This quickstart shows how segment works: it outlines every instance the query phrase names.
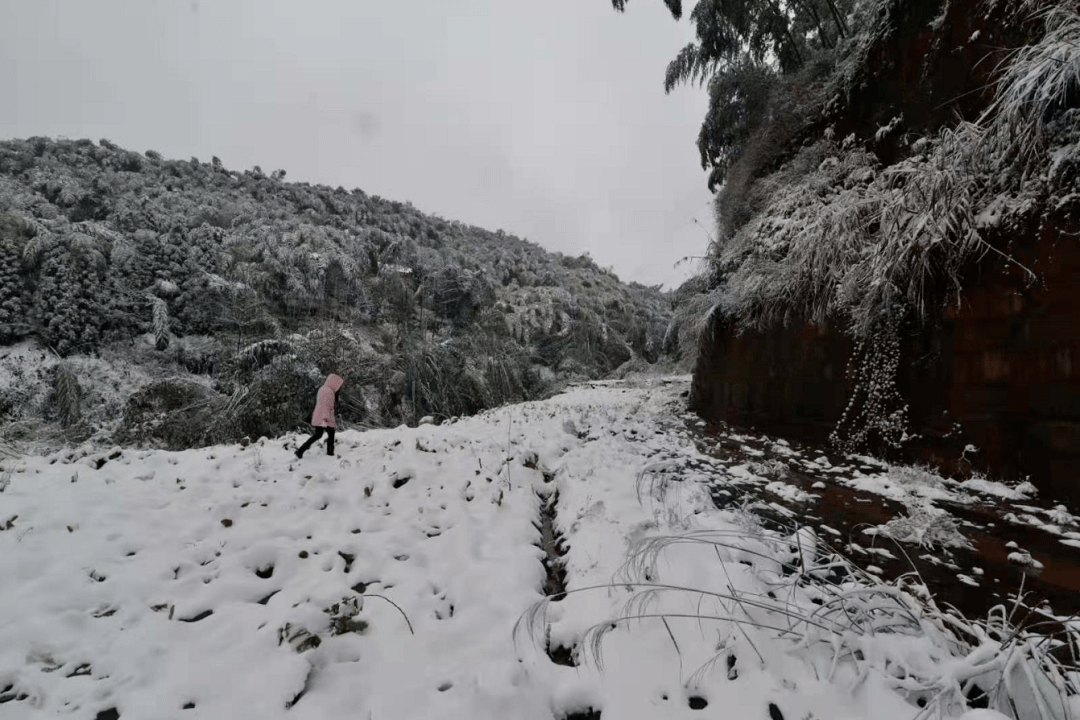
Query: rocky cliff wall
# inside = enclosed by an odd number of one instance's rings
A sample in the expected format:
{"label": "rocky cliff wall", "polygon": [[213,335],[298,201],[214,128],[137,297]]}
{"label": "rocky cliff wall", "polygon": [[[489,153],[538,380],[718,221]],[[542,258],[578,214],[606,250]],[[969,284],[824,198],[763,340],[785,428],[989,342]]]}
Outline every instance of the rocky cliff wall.
{"label": "rocky cliff wall", "polygon": [[[959,307],[953,302],[936,320],[903,338],[897,386],[909,407],[912,430],[920,436],[906,447],[902,460],[930,462],[948,473],[962,474],[974,469],[1005,479],[1029,478],[1047,492],[1080,499],[1080,238],[1063,233],[1046,233],[1025,247],[1010,247],[1015,259],[1036,271],[1041,282],[1031,285],[1017,266],[987,255],[966,277]],[[825,440],[840,418],[852,389],[846,371],[853,343],[835,328],[803,325],[773,328],[767,332],[739,334],[738,329],[719,323],[697,360],[690,406],[703,417],[813,440]],[[964,458],[964,448],[970,444],[979,451]]]}

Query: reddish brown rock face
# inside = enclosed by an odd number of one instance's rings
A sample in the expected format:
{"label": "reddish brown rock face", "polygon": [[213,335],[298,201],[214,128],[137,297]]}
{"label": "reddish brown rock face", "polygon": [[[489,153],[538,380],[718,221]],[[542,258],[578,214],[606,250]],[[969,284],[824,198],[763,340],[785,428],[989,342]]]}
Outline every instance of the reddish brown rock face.
{"label": "reddish brown rock face", "polygon": [[[1080,241],[1062,233],[1010,251],[1040,275],[1041,283],[1028,287],[1021,272],[999,260],[985,259],[967,278],[959,311],[952,303],[933,324],[903,341],[898,387],[910,407],[913,430],[921,434],[904,459],[931,462],[947,472],[962,473],[973,468],[960,458],[966,444],[978,448],[973,469],[988,470],[994,477],[1014,479],[1028,475],[1043,491],[1080,499]],[[697,359],[690,407],[707,418],[815,440],[825,440],[844,410],[850,390],[845,372],[853,343],[836,330],[802,325],[740,335],[732,328],[718,328],[715,341]]]}

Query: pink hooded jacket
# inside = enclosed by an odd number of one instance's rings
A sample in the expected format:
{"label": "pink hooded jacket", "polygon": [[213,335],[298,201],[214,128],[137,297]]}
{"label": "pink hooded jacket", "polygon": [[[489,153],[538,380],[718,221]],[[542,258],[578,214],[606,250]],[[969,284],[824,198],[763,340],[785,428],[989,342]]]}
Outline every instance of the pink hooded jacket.
{"label": "pink hooded jacket", "polygon": [[343,379],[335,374],[330,374],[317,394],[317,403],[312,418],[311,425],[319,427],[336,428],[334,413],[335,405],[335,393],[343,386]]}

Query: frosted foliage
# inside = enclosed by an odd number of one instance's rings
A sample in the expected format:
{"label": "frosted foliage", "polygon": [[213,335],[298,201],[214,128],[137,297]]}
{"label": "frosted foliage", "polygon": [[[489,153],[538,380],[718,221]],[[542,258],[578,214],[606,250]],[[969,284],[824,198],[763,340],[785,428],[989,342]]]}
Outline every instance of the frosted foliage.
{"label": "frosted foliage", "polygon": [[[898,99],[866,96],[868,85],[886,79],[880,74],[896,34],[905,27],[906,6],[886,0],[857,3],[851,38],[838,45],[823,108],[806,100],[799,116],[807,131],[761,157],[759,143],[774,131],[768,121],[755,131],[717,198],[718,233],[709,250],[709,280],[694,298],[703,323],[747,331],[803,322],[837,327],[859,342],[852,373],[859,386],[837,433],[847,448],[875,437],[891,448],[904,440],[904,408],[891,379],[898,362],[895,332],[904,333],[937,319],[945,308],[960,306],[965,280],[980,263],[986,272],[1004,272],[1022,287],[1040,283],[1039,268],[1028,268],[1012,252],[1013,243],[1036,232],[1051,239],[1058,229],[1071,234],[1080,195],[1080,112],[1074,106],[1080,87],[1080,12],[1075,3],[996,0],[977,9],[945,2],[928,28],[931,49],[921,69],[936,74],[948,50],[961,51],[954,38],[974,36],[956,24],[974,21],[1011,25],[1029,38],[1014,53],[999,53],[984,39],[962,50],[984,56],[977,64],[995,67],[985,101],[977,100],[979,87],[950,99],[974,105],[961,113],[975,122],[934,116],[939,107],[908,124]],[[786,109],[779,94],[769,110]],[[720,294],[721,302],[704,302],[709,293]],[[849,126],[842,141],[836,127]]]}
{"label": "frosted foliage", "polygon": [[[236,284],[255,293],[256,304],[279,321],[312,319],[359,322],[407,322],[433,310],[438,325],[465,327],[495,301],[491,290],[505,286],[566,288],[595,313],[605,315],[610,304],[624,306],[646,326],[665,325],[670,314],[657,289],[626,285],[588,259],[553,255],[521,239],[421,213],[411,206],[355,191],[283,182],[281,173],[233,173],[219,164],[145,159],[111,145],[36,138],[0,144],[0,208],[13,208],[16,218],[33,231],[21,251],[33,273],[26,279],[41,323],[47,327],[56,315],[49,339],[61,353],[93,347],[105,339],[144,332],[147,320],[140,297],[150,292],[167,301],[173,333],[181,336],[236,326]],[[61,329],[73,315],[41,293],[56,295],[54,278],[65,273],[49,258],[54,247],[71,248],[73,231],[91,237],[97,259],[91,263],[108,292],[100,295],[68,282],[73,301],[89,307],[100,320],[87,336]],[[404,279],[408,296],[397,310],[372,294],[390,273]]]}
{"label": "frosted foliage", "polygon": [[[976,123],[960,123],[920,138],[903,138],[898,162],[883,168],[869,149],[904,130],[904,116],[896,115],[871,138],[851,137],[839,144],[830,130],[818,144],[797,150],[790,161],[752,183],[746,193],[750,211],[747,223],[722,236],[712,253],[716,266],[725,271],[739,321],[753,325],[767,324],[794,314],[819,323],[832,318],[850,326],[856,336],[869,337],[897,301],[906,304],[920,321],[939,306],[944,290],[959,291],[962,267],[986,254],[1003,255],[981,234],[1039,210],[1039,196],[1050,190],[1047,208],[1072,195],[1077,164],[1075,111],[1068,109],[1080,83],[1080,12],[1070,3],[1043,3],[1034,16],[1034,40],[1003,60],[992,102]],[[893,30],[893,6],[873,1],[859,11],[877,19],[864,24],[856,48],[846,53],[836,76],[834,111],[868,64],[870,48]],[[1010,8],[985,8],[1022,21],[1038,4],[1019,2]],[[1031,282],[1036,279],[1023,268],[1018,268]],[[1051,183],[1042,188],[1040,175]]]}
{"label": "frosted foliage", "polygon": [[[76,356],[67,359],[64,364],[77,383],[79,390],[80,420],[95,426],[107,427],[117,421],[129,396],[141,385],[149,382],[153,368],[137,361],[129,351],[119,355],[112,349],[107,349],[97,357]],[[25,342],[0,349],[0,422],[31,423],[34,419],[52,415],[51,396],[56,384],[57,371],[60,361],[54,354],[30,342]]]}
{"label": "frosted foliage", "polygon": [[27,311],[24,282],[22,275],[22,252],[26,241],[27,229],[11,216],[0,213],[0,343],[13,340],[28,331],[26,320]]}
{"label": "frosted foliage", "polygon": [[[351,393],[342,402],[342,421],[372,426],[414,422],[427,415],[440,420],[509,401],[539,397],[566,378],[599,377],[633,361],[645,367],[662,359],[664,332],[672,317],[671,300],[658,288],[625,283],[585,255],[577,258],[549,253],[524,239],[425,214],[410,205],[351,190],[284,181],[284,172],[232,172],[220,162],[170,161],[151,151],[141,157],[108,142],[28,139],[0,143],[0,344],[30,339],[57,356],[74,358],[107,352],[143,369],[142,379],[175,379],[185,387],[204,387],[200,409],[166,408],[185,429],[172,438],[141,436],[169,444],[231,439],[240,431],[278,434],[311,416],[274,393],[271,374],[280,373],[282,392],[305,392],[307,372],[342,374]],[[282,342],[313,362],[310,368],[284,368]],[[4,411],[26,421],[48,405],[37,395],[27,409]],[[233,421],[210,425],[198,414],[220,405]],[[131,417],[141,418],[158,405],[140,394]],[[87,401],[82,425],[97,427],[100,419]],[[167,398],[185,394],[174,386],[153,384]],[[274,351],[255,363],[244,348]]]}
{"label": "frosted foliage", "polygon": [[881,527],[881,532],[899,542],[915,544],[928,548],[942,547],[947,548],[972,548],[972,543],[960,531],[956,520],[946,511],[926,503],[910,503],[907,509],[907,513],[894,518]]}

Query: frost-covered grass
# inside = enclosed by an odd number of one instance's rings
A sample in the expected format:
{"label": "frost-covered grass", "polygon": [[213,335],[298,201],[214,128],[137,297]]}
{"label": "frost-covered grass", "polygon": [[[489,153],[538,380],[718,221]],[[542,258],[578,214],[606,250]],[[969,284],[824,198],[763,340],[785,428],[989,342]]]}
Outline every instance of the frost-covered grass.
{"label": "frost-covered grass", "polygon": [[573,588],[567,596],[544,600],[523,617],[517,631],[520,638],[547,643],[565,622],[566,606],[575,608],[593,594],[619,598],[618,611],[582,628],[580,660],[602,671],[623,673],[636,643],[651,642],[655,653],[678,665],[688,695],[750,717],[759,698],[743,696],[747,685],[780,669],[789,685],[800,688],[799,702],[775,700],[783,715],[809,713],[819,716],[827,705],[820,693],[830,685],[859,700],[863,717],[947,718],[961,716],[980,700],[1011,718],[1067,718],[1080,710],[1080,674],[1076,654],[1080,649],[1080,625],[1027,606],[1022,595],[1011,604],[994,607],[985,619],[971,620],[938,605],[915,572],[888,583],[858,568],[806,527],[787,533],[764,531],[752,515],[739,511],[721,514],[727,525],[701,529],[707,518],[689,518],[690,529],[676,534],[645,535],[630,545],[629,558],[611,583]]}
{"label": "frost-covered grass", "polygon": [[993,131],[994,149],[1010,159],[1017,158],[1025,167],[1039,161],[1046,149],[1047,123],[1068,108],[1080,87],[1080,13],[1074,3],[1054,2],[1050,3],[1030,3],[1036,11],[1035,20],[1044,26],[1044,33],[1038,41],[1019,48],[1003,62],[1003,72],[997,84],[995,100],[986,113],[986,119]]}
{"label": "frost-covered grass", "polygon": [[717,248],[716,264],[728,269],[726,311],[745,328],[767,327],[796,317],[820,324],[837,318],[859,339],[900,321],[905,307],[921,320],[938,307],[943,291],[957,292],[962,270],[970,260],[991,249],[976,227],[983,159],[974,152],[974,125],[944,132],[901,162],[882,169],[870,153],[853,151],[830,139],[806,149],[783,170],[758,184],[755,201],[758,212],[735,236]]}
{"label": "frost-covered grass", "polygon": [[928,548],[942,547],[947,548],[973,548],[971,541],[961,533],[955,520],[947,511],[925,502],[913,502],[908,505],[906,514],[892,519],[880,528],[881,533],[899,542],[922,546]]}
{"label": "frost-covered grass", "polygon": [[97,356],[78,356],[63,360],[36,342],[28,341],[0,349],[0,404],[0,417],[6,416],[10,424],[0,430],[1,434],[40,444],[43,439],[46,445],[65,441],[63,437],[42,436],[40,430],[42,421],[61,422],[61,411],[56,396],[58,370],[62,367],[77,381],[79,414],[75,421],[95,429],[111,429],[123,413],[124,404],[138,388],[150,382],[160,369],[153,364],[139,363],[137,351],[118,352],[116,348],[108,348]]}

